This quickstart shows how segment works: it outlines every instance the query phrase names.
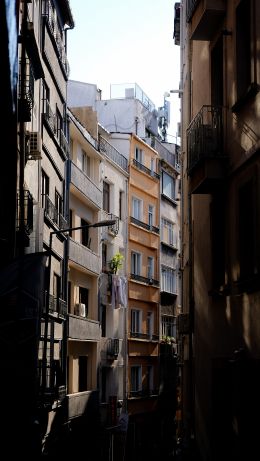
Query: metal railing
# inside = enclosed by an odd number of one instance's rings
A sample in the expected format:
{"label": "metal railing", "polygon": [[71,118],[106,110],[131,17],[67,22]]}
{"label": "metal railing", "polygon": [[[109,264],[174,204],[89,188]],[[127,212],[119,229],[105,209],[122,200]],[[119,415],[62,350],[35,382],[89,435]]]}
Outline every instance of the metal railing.
{"label": "metal railing", "polygon": [[104,154],[121,168],[125,171],[128,172],[128,160],[113,146],[104,138],[101,136],[99,136],[99,151]]}
{"label": "metal railing", "polygon": [[47,291],[45,294],[45,302],[43,311],[44,315],[47,311],[51,315],[57,316],[61,318],[65,318],[67,314],[67,302],[63,300],[63,299],[50,294],[49,297],[49,307],[50,308],[46,309],[47,297]]}
{"label": "metal railing", "polygon": [[156,233],[159,234],[160,230],[159,227],[153,226],[145,223],[131,216],[130,218],[131,222],[132,223],[137,225],[145,229]]}
{"label": "metal railing", "polygon": [[191,22],[190,21],[197,6],[198,5],[200,0],[186,0],[186,21],[189,22]]}
{"label": "metal railing", "polygon": [[[33,198],[31,194],[28,190],[24,190],[24,205],[23,203],[24,211],[24,229],[27,234],[30,234],[33,230]],[[22,225],[21,220],[21,210],[20,195],[18,190],[17,195],[17,208],[16,227],[18,231],[20,229]]]}
{"label": "metal railing", "polygon": [[107,350],[107,356],[110,357],[117,358],[117,357],[119,353],[119,338],[110,338],[108,339]]}
{"label": "metal railing", "polygon": [[223,132],[222,111],[222,107],[214,106],[204,105],[191,122],[187,130],[188,169],[189,173],[202,159],[209,158],[217,158],[224,157],[223,152]]}
{"label": "metal railing", "polygon": [[131,279],[134,280],[144,283],[149,284],[147,285],[159,286],[159,281],[152,278],[150,278],[144,277],[138,274],[131,273],[130,276]]}
{"label": "metal railing", "polygon": [[150,176],[156,178],[156,179],[160,179],[160,175],[154,171],[151,170],[141,163],[139,162],[135,159],[133,159],[133,165],[140,170],[144,172]]}
{"label": "metal railing", "polygon": [[66,220],[62,214],[58,212],[58,210],[55,206],[50,199],[48,195],[44,195],[44,204],[45,216],[47,217],[55,224],[61,229],[63,229],[67,227],[67,222]]}
{"label": "metal railing", "polygon": [[137,397],[142,398],[154,396],[157,396],[159,393],[158,389],[141,389],[143,390],[131,391],[129,393],[129,397],[135,398],[133,397],[139,398]]}

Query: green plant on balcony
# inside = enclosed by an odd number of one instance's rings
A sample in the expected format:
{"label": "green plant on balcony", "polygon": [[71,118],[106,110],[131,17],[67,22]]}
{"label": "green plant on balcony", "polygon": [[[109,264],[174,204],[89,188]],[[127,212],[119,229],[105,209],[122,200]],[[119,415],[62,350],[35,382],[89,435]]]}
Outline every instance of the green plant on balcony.
{"label": "green plant on balcony", "polygon": [[170,336],[162,336],[161,343],[166,344],[176,344],[176,341],[174,337]]}
{"label": "green plant on balcony", "polygon": [[113,274],[117,274],[118,270],[123,266],[123,262],[124,256],[119,252],[117,252],[112,258],[109,262],[109,265],[110,269]]}

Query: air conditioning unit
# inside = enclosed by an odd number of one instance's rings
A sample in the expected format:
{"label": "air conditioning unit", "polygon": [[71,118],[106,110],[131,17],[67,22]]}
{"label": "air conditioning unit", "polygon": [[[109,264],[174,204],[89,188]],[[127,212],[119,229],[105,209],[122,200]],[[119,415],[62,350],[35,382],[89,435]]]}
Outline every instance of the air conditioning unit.
{"label": "air conditioning unit", "polygon": [[28,142],[27,140],[26,156],[27,160],[39,160],[42,158],[41,155],[41,140],[40,133],[38,132],[29,132],[27,136]]}
{"label": "air conditioning unit", "polygon": [[86,305],[83,303],[77,303],[75,306],[75,315],[83,317],[86,317]]}

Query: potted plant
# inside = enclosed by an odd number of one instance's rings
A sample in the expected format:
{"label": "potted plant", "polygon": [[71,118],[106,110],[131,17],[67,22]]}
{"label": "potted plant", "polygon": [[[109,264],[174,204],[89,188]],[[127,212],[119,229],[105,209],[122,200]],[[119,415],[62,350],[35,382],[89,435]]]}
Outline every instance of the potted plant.
{"label": "potted plant", "polygon": [[119,252],[117,252],[112,258],[109,262],[109,265],[110,269],[113,274],[117,274],[118,270],[123,266],[123,262],[124,256]]}

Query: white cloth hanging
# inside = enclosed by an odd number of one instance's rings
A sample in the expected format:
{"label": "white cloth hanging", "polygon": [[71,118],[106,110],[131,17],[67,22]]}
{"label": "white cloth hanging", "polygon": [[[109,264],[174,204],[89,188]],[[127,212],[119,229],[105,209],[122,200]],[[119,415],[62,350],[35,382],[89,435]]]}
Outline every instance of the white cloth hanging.
{"label": "white cloth hanging", "polygon": [[121,307],[119,306],[126,307],[127,303],[127,298],[126,291],[127,281],[125,277],[119,276],[113,273],[112,278],[112,286],[111,301],[112,309],[113,307],[115,309]]}

